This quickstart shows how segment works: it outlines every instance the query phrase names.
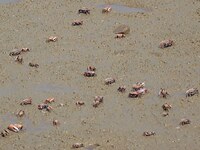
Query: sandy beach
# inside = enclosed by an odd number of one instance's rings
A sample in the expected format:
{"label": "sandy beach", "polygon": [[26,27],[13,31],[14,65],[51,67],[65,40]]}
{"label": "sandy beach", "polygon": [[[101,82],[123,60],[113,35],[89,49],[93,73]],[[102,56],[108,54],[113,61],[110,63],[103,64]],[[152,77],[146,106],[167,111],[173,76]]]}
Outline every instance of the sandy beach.
{"label": "sandy beach", "polygon": [[[0,149],[5,150],[11,149],[18,150],[52,150],[70,150],[73,143],[83,143],[82,150],[158,150],[162,149],[167,150],[187,149],[198,150],[200,146],[200,122],[199,118],[200,108],[199,96],[195,95],[186,98],[185,93],[189,88],[196,88],[200,90],[200,0],[194,0],[94,0],[78,0],[20,0],[19,2],[9,3],[0,3],[0,46],[0,85],[0,130],[6,129],[9,124],[19,123],[24,125],[23,130],[18,133],[11,132],[7,137],[0,137]],[[136,82],[144,82],[148,92],[140,98],[129,98],[128,94]],[[121,39],[115,39],[114,29],[122,23],[130,27],[130,33]],[[14,49],[24,47],[30,48],[30,52],[22,53],[23,60],[22,64],[15,62],[15,57],[8,54]],[[50,97],[54,97],[56,101],[51,104],[53,111],[38,110],[37,106]],[[97,68],[95,77],[86,77],[82,75],[91,64]],[[159,48],[159,43],[166,39],[174,40],[175,45],[163,49]],[[96,95],[105,97],[103,103],[96,108],[91,105]],[[162,116],[163,111],[162,106],[165,102],[172,105],[167,117]],[[165,88],[170,95],[165,99],[158,96],[159,88]],[[84,7],[90,8],[90,15],[78,14],[78,10]],[[102,14],[102,6],[111,5],[113,9],[110,13]],[[32,105],[21,106],[20,101],[32,97]],[[105,85],[104,80],[109,77],[115,78],[116,82],[110,85]],[[179,124],[182,118],[191,119],[191,124],[183,126]],[[59,41],[46,43],[46,39],[51,36],[57,36]],[[82,26],[72,26],[72,22],[77,19],[84,21]],[[147,137],[143,136],[143,131],[154,131],[156,135]],[[118,86],[126,85],[126,93],[117,92]],[[25,110],[25,116],[16,118],[16,113],[20,110]],[[60,126],[52,126],[53,118],[60,121]],[[86,105],[76,106],[76,101],[84,101]],[[38,68],[30,67],[29,62],[39,64]],[[101,146],[88,146],[97,143]]]}

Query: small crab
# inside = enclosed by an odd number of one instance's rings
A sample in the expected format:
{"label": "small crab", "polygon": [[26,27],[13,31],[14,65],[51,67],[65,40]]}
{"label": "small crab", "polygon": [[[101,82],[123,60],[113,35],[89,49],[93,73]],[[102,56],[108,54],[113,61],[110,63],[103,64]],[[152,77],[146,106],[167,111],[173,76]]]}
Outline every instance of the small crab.
{"label": "small crab", "polygon": [[126,87],[127,86],[120,86],[118,89],[118,91],[123,93],[124,91],[125,93]]}
{"label": "small crab", "polygon": [[55,102],[55,98],[47,98],[44,102],[44,104]]}
{"label": "small crab", "polygon": [[23,58],[19,56],[16,56],[15,61],[16,62],[20,63],[21,65],[23,61]]}
{"label": "small crab", "polygon": [[95,101],[103,102],[103,96],[95,96],[94,98],[94,102]]}
{"label": "small crab", "polygon": [[83,75],[87,77],[92,77],[96,76],[96,73],[93,71],[88,71],[90,70],[86,71],[85,71]]}
{"label": "small crab", "polygon": [[11,56],[13,56],[20,55],[22,51],[19,49],[14,49],[8,54]]}
{"label": "small crab", "polygon": [[109,6],[106,7],[102,9],[102,13],[108,13],[113,9]]}
{"label": "small crab", "polygon": [[140,89],[145,87],[145,82],[137,82],[133,85],[132,89],[133,87],[133,90],[138,91],[136,90],[140,90]]}
{"label": "small crab", "polygon": [[115,79],[111,77],[105,79],[105,84],[108,85],[114,83],[115,83]]}
{"label": "small crab", "polygon": [[55,36],[51,36],[45,41],[48,42],[56,42],[58,39],[59,38]]}
{"label": "small crab", "polygon": [[53,120],[53,125],[56,126],[60,125],[60,122],[56,119]]}
{"label": "small crab", "polygon": [[27,105],[32,104],[32,98],[29,98],[22,100],[23,101],[19,104],[22,105]]}
{"label": "small crab", "polygon": [[77,20],[76,20],[72,22],[72,26],[76,26],[83,25],[83,21]]}
{"label": "small crab", "polygon": [[14,132],[19,132],[21,129],[22,131],[23,125],[19,124],[10,124],[8,127],[8,129]]}
{"label": "small crab", "polygon": [[192,122],[188,119],[184,119],[186,118],[182,119],[181,120],[180,125],[186,125],[191,123]]}
{"label": "small crab", "polygon": [[21,117],[23,117],[25,115],[25,111],[21,110],[16,114],[16,116]]}
{"label": "small crab", "polygon": [[130,92],[129,95],[130,98],[138,98],[142,96],[143,94],[147,93],[147,89],[146,88],[143,88],[139,89],[140,90]]}
{"label": "small crab", "polygon": [[32,64],[30,61],[29,66],[32,67],[38,68],[39,66],[39,64],[33,63]]}
{"label": "small crab", "polygon": [[31,50],[28,48],[22,48],[21,51],[24,52],[29,52]]}
{"label": "small crab", "polygon": [[198,89],[196,88],[191,88],[190,90],[189,88],[186,92],[186,97],[190,97],[194,95],[198,95],[199,93]]}
{"label": "small crab", "polygon": [[77,105],[81,106],[86,104],[82,101],[77,101],[76,104]]}
{"label": "small crab", "polygon": [[122,34],[116,34],[115,38],[120,39],[126,37],[126,35],[121,33]]}
{"label": "small crab", "polygon": [[95,96],[93,103],[93,107],[98,107],[99,104],[103,103],[103,96]]}
{"label": "small crab", "polygon": [[87,71],[96,71],[96,68],[93,66],[88,66],[87,69]]}
{"label": "small crab", "polygon": [[153,131],[145,131],[143,134],[143,136],[151,136],[157,134]]}
{"label": "small crab", "polygon": [[165,98],[168,96],[166,95],[170,95],[169,94],[165,89],[161,88],[159,92],[159,96]]}
{"label": "small crab", "polygon": [[81,8],[83,9],[79,9],[78,11],[79,15],[80,13],[84,14],[88,15],[86,14],[90,14],[90,10],[86,8]]}
{"label": "small crab", "polygon": [[9,135],[9,131],[7,129],[3,129],[5,130],[1,131],[1,136],[4,137],[8,136]]}
{"label": "small crab", "polygon": [[171,107],[173,106],[167,103],[166,103],[162,105],[163,110],[165,111],[169,111],[169,109],[173,108]]}
{"label": "small crab", "polygon": [[82,143],[74,143],[72,146],[72,148],[79,148],[84,147],[84,144]]}
{"label": "small crab", "polygon": [[159,47],[159,48],[163,48],[161,49],[166,48],[172,46],[174,43],[174,41],[169,39],[168,40],[164,40],[160,42]]}
{"label": "small crab", "polygon": [[46,111],[49,111],[53,109],[52,107],[46,104],[39,104],[38,107],[39,111],[40,110],[46,109]]}

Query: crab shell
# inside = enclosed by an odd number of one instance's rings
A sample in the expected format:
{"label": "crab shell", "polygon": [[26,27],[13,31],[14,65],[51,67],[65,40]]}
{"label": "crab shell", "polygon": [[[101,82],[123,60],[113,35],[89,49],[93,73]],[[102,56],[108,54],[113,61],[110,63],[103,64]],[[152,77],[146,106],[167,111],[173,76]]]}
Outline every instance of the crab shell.
{"label": "crab shell", "polygon": [[25,105],[32,104],[32,98],[30,98],[22,100],[23,101],[19,104],[21,105]]}
{"label": "crab shell", "polygon": [[76,105],[80,105],[79,106],[86,104],[82,101],[78,101],[77,100]]}
{"label": "crab shell", "polygon": [[88,77],[92,77],[96,76],[96,73],[93,71],[88,71],[90,70],[84,72],[84,76]]}
{"label": "crab shell", "polygon": [[107,7],[106,7],[102,9],[102,13],[107,13],[111,11],[113,9],[109,6]]}
{"label": "crab shell", "polygon": [[82,143],[74,143],[72,146],[72,148],[79,148],[84,147],[84,144]]}
{"label": "crab shell", "polygon": [[55,102],[55,98],[49,98],[45,100],[44,103],[45,104]]}
{"label": "crab shell", "polygon": [[60,122],[57,120],[53,120],[53,125],[55,126],[60,125]]}
{"label": "crab shell", "polygon": [[174,43],[174,41],[169,39],[168,40],[164,40],[160,42],[159,47],[159,48],[163,48],[161,49],[166,48],[172,46]]}
{"label": "crab shell", "polygon": [[10,124],[8,127],[8,129],[12,131],[17,133],[18,132],[23,128],[23,125],[17,124]]}

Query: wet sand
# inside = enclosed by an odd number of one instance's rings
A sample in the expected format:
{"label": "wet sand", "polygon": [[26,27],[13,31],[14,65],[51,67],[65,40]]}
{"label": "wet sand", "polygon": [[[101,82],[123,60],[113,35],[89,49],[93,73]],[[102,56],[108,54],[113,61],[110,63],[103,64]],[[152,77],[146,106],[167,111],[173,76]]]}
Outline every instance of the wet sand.
{"label": "wet sand", "polygon": [[[0,137],[0,149],[13,149],[17,150],[28,149],[42,150],[47,149],[70,149],[72,144],[78,142],[84,143],[85,146],[96,143],[101,145],[95,149],[108,150],[130,150],[153,149],[157,150],[164,149],[199,149],[200,132],[199,109],[200,105],[198,96],[186,98],[184,93],[188,88],[197,87],[200,91],[200,54],[199,50],[200,44],[199,38],[200,32],[200,0],[170,0],[166,1],[160,0],[136,0],[132,2],[128,0],[104,1],[97,0],[89,1],[81,1],[59,0],[52,1],[46,0],[41,1],[23,0],[17,3],[0,4],[0,33],[1,37],[0,64],[1,71],[0,76],[0,130],[4,129],[11,123],[21,123],[25,126],[21,133],[11,133],[6,138]],[[102,14],[99,7],[105,4],[118,4],[136,8],[144,8],[145,12],[135,12],[127,13],[114,10],[108,14]],[[127,98],[133,83],[145,81],[149,92],[140,98],[136,99]],[[19,64],[14,61],[14,57],[9,56],[10,51],[15,48],[21,48],[28,47],[32,51],[22,54],[24,60],[23,64]],[[113,31],[119,24],[127,24],[132,31],[123,39],[115,39]],[[54,97],[56,101],[50,105],[55,109],[51,112],[39,111],[36,106],[41,103],[48,97]],[[97,69],[97,76],[93,78],[87,78],[82,75],[88,65],[94,65]],[[171,39],[175,40],[175,45],[165,49],[158,48],[159,42],[165,39]],[[97,108],[91,107],[95,95],[104,95],[104,102]],[[167,117],[162,116],[162,105],[167,102],[173,105]],[[166,88],[170,95],[167,99],[158,98],[159,88]],[[32,96],[34,105],[20,106],[21,100]],[[91,15],[77,14],[77,10],[85,6],[91,9]],[[191,124],[178,128],[181,118],[187,118],[191,120]],[[114,77],[117,82],[111,85],[104,85],[104,79],[108,77]],[[53,35],[58,37],[58,41],[53,43],[45,43],[46,38]],[[84,21],[82,26],[72,27],[71,23],[78,18]],[[142,137],[143,131],[155,131],[157,135],[150,137]],[[14,114],[21,109],[27,114],[22,118],[17,118]],[[122,85],[126,85],[127,89],[126,93],[118,93],[117,88]],[[52,119],[58,119],[62,124],[56,128],[52,125]],[[78,100],[85,101],[85,106],[78,107],[74,104]],[[39,63],[39,68],[28,67],[28,62]],[[59,108],[60,103],[65,105]]]}

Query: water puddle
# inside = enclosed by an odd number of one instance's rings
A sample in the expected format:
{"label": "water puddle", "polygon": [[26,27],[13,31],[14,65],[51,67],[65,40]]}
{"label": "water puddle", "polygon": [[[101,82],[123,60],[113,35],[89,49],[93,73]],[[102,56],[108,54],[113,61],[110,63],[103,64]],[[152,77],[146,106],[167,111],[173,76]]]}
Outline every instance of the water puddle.
{"label": "water puddle", "polygon": [[20,1],[21,0],[0,0],[0,3],[5,3],[3,4],[10,3],[16,3]]}
{"label": "water puddle", "polygon": [[108,6],[109,6],[113,9],[112,10],[122,13],[138,13],[136,12],[142,13],[146,12],[149,10],[142,8],[137,8],[129,7],[124,5],[116,4],[109,4],[111,5],[101,4],[103,5],[98,5],[97,7],[102,9]]}

